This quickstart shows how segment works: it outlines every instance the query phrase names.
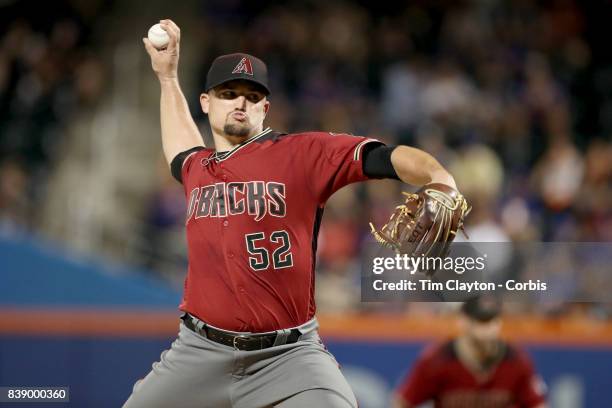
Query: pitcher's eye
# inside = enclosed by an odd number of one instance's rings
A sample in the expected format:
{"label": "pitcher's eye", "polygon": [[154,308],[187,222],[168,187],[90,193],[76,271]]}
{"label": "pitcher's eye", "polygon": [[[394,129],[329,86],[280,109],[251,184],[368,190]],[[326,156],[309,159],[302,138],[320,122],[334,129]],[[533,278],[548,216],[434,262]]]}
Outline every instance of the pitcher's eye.
{"label": "pitcher's eye", "polygon": [[224,99],[235,99],[237,96],[235,91],[227,90],[225,90],[220,93],[220,97]]}
{"label": "pitcher's eye", "polygon": [[258,93],[250,93],[247,95],[247,99],[251,102],[256,103],[260,101],[263,97],[264,96]]}

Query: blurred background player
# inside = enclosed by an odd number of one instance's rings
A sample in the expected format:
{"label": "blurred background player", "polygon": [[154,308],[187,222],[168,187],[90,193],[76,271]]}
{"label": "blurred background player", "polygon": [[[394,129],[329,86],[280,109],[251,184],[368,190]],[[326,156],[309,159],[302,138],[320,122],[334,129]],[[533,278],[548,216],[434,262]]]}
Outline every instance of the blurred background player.
{"label": "blurred background player", "polygon": [[500,338],[501,322],[500,315],[501,305],[490,297],[477,297],[467,301],[462,305],[459,320],[461,332],[457,337],[446,342],[427,348],[420,356],[409,374],[397,390],[393,403],[393,408],[404,408],[415,407],[432,400],[436,408],[457,407],[504,408],[542,408],[546,407],[543,381],[535,374],[530,358],[520,350]]}

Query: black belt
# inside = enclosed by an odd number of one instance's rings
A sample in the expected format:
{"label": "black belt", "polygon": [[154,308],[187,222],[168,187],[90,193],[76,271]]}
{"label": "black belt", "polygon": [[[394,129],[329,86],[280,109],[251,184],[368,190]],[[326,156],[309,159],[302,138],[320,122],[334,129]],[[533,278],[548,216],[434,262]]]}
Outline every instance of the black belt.
{"label": "black belt", "polygon": [[[184,314],[181,318],[187,328],[217,343],[228,346],[241,351],[251,351],[265,349],[274,346],[277,335],[276,333],[262,334],[251,334],[237,335],[224,331],[213,328],[205,324],[201,329],[195,325],[190,315]],[[290,344],[295,343],[299,340],[301,333],[298,329],[291,329],[286,341],[282,344]]]}

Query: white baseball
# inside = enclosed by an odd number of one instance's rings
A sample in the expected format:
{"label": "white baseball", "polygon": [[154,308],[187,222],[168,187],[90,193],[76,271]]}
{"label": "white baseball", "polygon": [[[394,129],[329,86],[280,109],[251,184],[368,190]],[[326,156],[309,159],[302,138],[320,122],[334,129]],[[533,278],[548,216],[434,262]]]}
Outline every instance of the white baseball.
{"label": "white baseball", "polygon": [[169,37],[166,31],[162,28],[159,23],[154,25],[149,29],[148,34],[148,38],[151,42],[157,49],[161,49],[167,46],[169,42]]}

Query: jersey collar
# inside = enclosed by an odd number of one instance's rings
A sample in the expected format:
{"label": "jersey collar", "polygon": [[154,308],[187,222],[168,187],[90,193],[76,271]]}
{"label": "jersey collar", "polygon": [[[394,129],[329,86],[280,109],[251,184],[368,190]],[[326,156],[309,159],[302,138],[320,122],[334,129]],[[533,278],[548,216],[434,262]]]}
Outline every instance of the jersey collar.
{"label": "jersey collar", "polygon": [[252,137],[238,145],[232,149],[221,153],[214,152],[210,159],[214,159],[217,162],[221,162],[227,159],[246,146],[250,144],[256,140],[271,132],[273,130],[269,127],[268,127],[258,134]]}

